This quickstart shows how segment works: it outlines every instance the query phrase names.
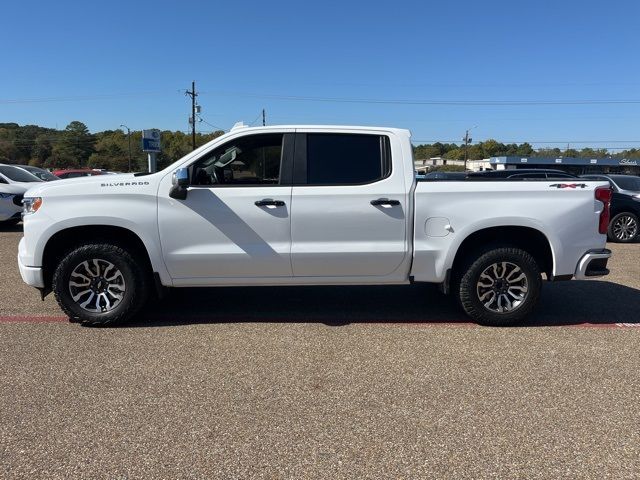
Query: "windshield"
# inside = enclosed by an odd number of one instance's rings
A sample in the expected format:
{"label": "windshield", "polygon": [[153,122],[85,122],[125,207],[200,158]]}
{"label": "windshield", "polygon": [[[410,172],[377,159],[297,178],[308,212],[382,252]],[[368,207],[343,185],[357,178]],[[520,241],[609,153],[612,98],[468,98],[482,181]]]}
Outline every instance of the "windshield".
{"label": "windshield", "polygon": [[44,181],[58,180],[59,178],[46,170],[35,167],[25,166],[21,169],[26,170],[33,175],[34,175]]}
{"label": "windshield", "polygon": [[6,177],[10,180],[16,182],[41,182],[42,180],[27,172],[21,169],[14,167],[5,165],[0,167],[0,173]]}
{"label": "windshield", "polygon": [[635,191],[640,192],[640,177],[619,175],[612,175],[611,177],[619,188],[626,190]]}

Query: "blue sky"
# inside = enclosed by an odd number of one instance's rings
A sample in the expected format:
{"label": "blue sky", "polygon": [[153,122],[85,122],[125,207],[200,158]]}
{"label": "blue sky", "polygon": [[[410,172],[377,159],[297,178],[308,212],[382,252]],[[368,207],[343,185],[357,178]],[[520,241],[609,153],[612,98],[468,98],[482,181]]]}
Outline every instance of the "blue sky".
{"label": "blue sky", "polygon": [[189,101],[183,92],[195,79],[204,121],[197,128],[209,132],[213,125],[227,129],[237,121],[253,122],[265,107],[268,123],[322,123],[384,125],[411,128],[414,141],[460,141],[466,128],[474,127],[474,140],[493,138],[503,141],[588,142],[594,146],[613,147],[640,146],[640,104],[536,105],[451,105],[313,101],[280,97],[429,101],[519,101],[640,100],[640,77],[638,21],[640,1],[552,1],[358,2],[324,0],[320,2],[167,2],[163,1],[57,2],[5,2],[2,9],[3,73],[0,77],[0,121],[62,128],[72,120],[81,120],[93,131],[117,128],[123,122],[133,129],[152,128],[188,130]]}

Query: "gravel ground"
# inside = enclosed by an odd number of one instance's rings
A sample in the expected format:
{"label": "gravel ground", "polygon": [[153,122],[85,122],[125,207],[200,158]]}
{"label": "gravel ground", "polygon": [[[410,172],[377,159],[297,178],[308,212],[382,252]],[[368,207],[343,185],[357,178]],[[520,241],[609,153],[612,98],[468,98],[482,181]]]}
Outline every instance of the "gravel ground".
{"label": "gravel ground", "polygon": [[184,289],[150,308],[146,318],[121,328],[91,329],[60,321],[61,313],[50,296],[42,303],[36,291],[21,284],[15,261],[19,232],[0,232],[0,445],[0,478],[447,478],[640,478],[640,328],[616,326],[640,321],[640,245],[613,245],[612,275],[603,280],[546,284],[540,307],[528,327],[501,329],[474,326],[431,287]]}

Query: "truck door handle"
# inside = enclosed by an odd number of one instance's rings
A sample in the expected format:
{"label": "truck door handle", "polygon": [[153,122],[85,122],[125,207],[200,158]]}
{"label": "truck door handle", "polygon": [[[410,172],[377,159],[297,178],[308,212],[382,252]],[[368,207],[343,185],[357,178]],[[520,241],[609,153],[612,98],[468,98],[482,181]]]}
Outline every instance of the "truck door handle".
{"label": "truck door handle", "polygon": [[263,199],[255,202],[255,205],[260,207],[267,206],[273,206],[278,207],[285,206],[285,202],[280,200],[267,199]]}
{"label": "truck door handle", "polygon": [[392,200],[385,198],[378,198],[380,199],[372,200],[370,203],[375,206],[381,206],[385,205],[390,206],[395,206],[400,205],[400,201],[398,200]]}

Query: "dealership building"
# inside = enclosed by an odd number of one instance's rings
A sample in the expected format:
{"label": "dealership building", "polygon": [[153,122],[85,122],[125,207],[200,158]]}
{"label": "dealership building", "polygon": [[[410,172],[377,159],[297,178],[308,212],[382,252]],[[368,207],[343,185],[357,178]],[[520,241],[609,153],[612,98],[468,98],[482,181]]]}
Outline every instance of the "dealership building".
{"label": "dealership building", "polygon": [[[640,175],[640,159],[610,158],[580,158],[558,157],[532,157],[510,156],[500,156],[477,160],[471,160],[466,161],[467,170],[475,171],[492,170],[517,169],[524,168],[530,169],[534,168],[556,169],[577,175],[591,173],[608,173]],[[420,159],[415,161],[415,168],[417,172],[423,174],[443,166],[451,166],[464,167],[465,162],[461,160],[444,159],[440,156],[427,159]]]}
{"label": "dealership building", "polygon": [[535,168],[559,169],[574,174],[601,173],[608,173],[640,175],[640,159],[612,158],[577,158],[561,157],[557,158],[549,157],[531,157],[509,156],[501,156],[499,157],[490,157],[489,162],[490,168],[500,170],[506,169]]}

